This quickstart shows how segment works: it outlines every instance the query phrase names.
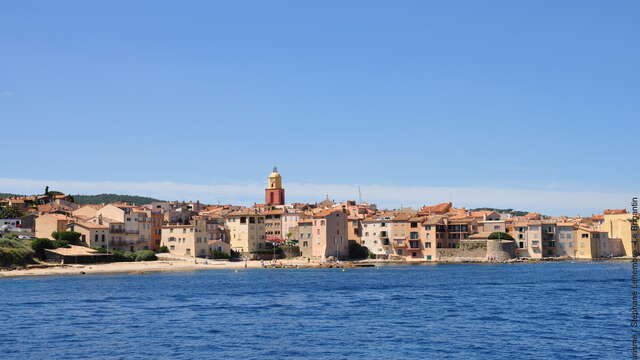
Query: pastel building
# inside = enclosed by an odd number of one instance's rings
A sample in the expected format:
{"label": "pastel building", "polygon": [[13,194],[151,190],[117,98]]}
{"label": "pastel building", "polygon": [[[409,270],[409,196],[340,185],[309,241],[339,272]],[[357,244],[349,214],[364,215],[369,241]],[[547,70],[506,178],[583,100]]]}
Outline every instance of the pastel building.
{"label": "pastel building", "polygon": [[[389,237],[390,225],[393,216],[385,215],[384,215],[367,218],[362,221],[362,245],[366,247],[370,253],[380,258],[387,258],[394,254],[393,248]],[[403,236],[401,240],[405,240]]]}
{"label": "pastel building", "polygon": [[[301,254],[305,257],[316,260],[326,260],[329,258],[347,258],[349,255],[349,247],[347,235],[347,224],[346,220],[347,216],[344,211],[337,209],[327,209],[318,212],[311,216],[311,237],[307,240],[302,239]],[[308,229],[308,220],[299,222],[300,234],[307,233]]]}
{"label": "pastel building", "polygon": [[35,236],[39,238],[43,238],[52,239],[52,233],[57,232],[66,231],[68,226],[73,220],[72,218],[65,215],[53,213],[51,214],[45,214],[38,216],[35,220]]}
{"label": "pastel building", "polygon": [[560,222],[556,224],[556,256],[561,257],[568,257],[575,258],[577,249],[576,246],[577,229],[577,225],[572,223],[566,223]]}
{"label": "pastel building", "polygon": [[267,246],[265,234],[264,215],[249,211],[240,211],[228,214],[225,218],[225,225],[229,233],[229,238],[231,249],[239,252],[246,256],[251,256],[250,254],[260,249],[266,249]]}

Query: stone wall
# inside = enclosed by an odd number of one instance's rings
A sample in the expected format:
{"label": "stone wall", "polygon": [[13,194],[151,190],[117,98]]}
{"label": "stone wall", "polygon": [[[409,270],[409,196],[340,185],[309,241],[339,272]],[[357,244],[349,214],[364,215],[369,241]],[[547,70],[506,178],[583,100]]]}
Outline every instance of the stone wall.
{"label": "stone wall", "polygon": [[437,261],[446,262],[457,262],[474,261],[472,262],[486,261],[487,255],[487,247],[485,241],[476,241],[470,240],[462,243],[460,248],[441,248],[437,249]]}
{"label": "stone wall", "polygon": [[509,240],[487,240],[487,252],[486,256],[488,261],[506,261],[512,259],[516,257],[516,248],[515,241]]}
{"label": "stone wall", "polygon": [[498,261],[506,261],[515,258],[515,242],[507,240],[486,240],[467,240],[462,242],[460,248],[441,248],[437,249],[437,261],[444,262],[475,262]]}

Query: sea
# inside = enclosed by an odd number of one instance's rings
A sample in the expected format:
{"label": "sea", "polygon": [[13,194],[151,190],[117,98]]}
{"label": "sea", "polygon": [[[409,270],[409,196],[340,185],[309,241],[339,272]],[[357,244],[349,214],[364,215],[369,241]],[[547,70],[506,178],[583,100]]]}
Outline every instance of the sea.
{"label": "sea", "polygon": [[328,359],[483,359],[631,359],[631,263],[613,262],[553,262],[549,263],[386,266],[350,269],[269,269],[215,270],[137,274],[82,275],[0,279],[0,359]]}

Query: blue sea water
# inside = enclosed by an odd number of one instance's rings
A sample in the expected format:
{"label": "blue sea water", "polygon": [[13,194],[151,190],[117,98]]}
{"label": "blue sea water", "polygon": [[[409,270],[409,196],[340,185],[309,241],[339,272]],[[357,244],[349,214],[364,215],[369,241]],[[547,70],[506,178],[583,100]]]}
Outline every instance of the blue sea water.
{"label": "blue sea water", "polygon": [[342,270],[336,269],[288,269],[222,270],[131,275],[97,275],[0,279],[0,359],[371,359],[621,359],[630,357],[631,267],[629,263],[600,262],[493,265],[453,265],[388,267]]}

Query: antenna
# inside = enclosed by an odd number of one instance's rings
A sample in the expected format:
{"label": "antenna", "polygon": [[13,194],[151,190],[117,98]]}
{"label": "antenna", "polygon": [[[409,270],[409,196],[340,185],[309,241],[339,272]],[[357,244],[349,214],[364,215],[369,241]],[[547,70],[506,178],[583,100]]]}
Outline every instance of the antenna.
{"label": "antenna", "polygon": [[358,186],[358,193],[359,199],[359,203],[362,203],[362,195],[360,186]]}

